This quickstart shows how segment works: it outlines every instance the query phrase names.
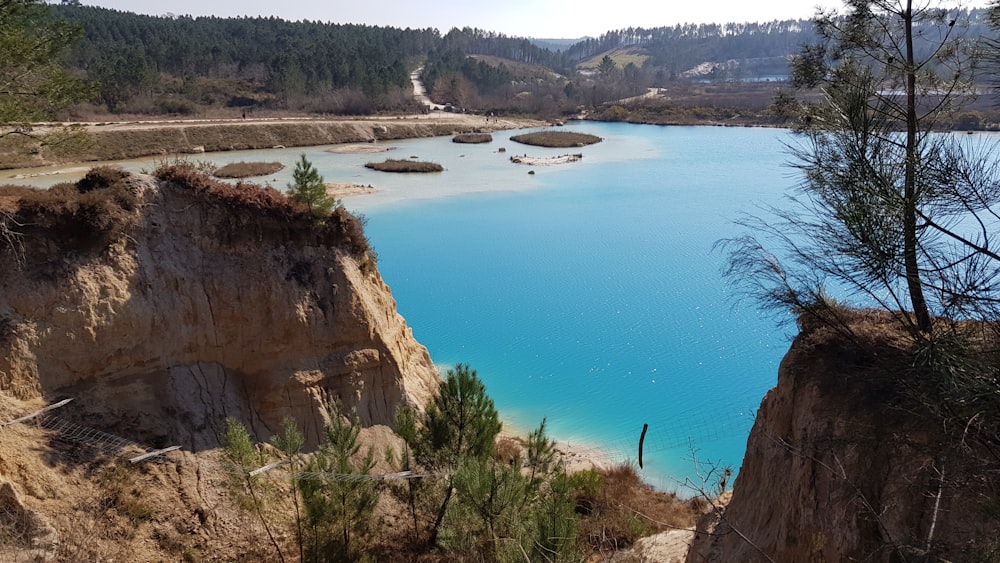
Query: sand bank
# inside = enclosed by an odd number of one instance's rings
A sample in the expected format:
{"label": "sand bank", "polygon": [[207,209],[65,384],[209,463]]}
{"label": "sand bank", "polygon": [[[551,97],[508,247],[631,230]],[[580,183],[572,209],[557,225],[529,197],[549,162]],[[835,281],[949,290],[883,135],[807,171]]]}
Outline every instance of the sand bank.
{"label": "sand bank", "polygon": [[581,154],[569,154],[553,157],[528,157],[527,155],[521,156],[511,156],[510,161],[516,164],[525,164],[533,166],[544,166],[561,164],[579,161],[584,156]]}
{"label": "sand bank", "polygon": [[[566,471],[570,473],[592,469],[609,469],[615,465],[610,456],[604,451],[596,447],[584,444],[555,441],[556,459],[564,464]],[[526,447],[525,436],[527,432],[519,434],[514,430],[505,428],[500,435],[500,440],[509,440],[515,442],[522,448]]]}
{"label": "sand bank", "polygon": [[380,145],[372,143],[366,144],[350,144],[340,145],[327,149],[326,152],[342,154],[363,154],[387,152],[396,148],[393,146]]}
{"label": "sand bank", "polygon": [[369,194],[378,190],[369,185],[363,185],[346,182],[329,182],[324,184],[329,197],[338,198]]}

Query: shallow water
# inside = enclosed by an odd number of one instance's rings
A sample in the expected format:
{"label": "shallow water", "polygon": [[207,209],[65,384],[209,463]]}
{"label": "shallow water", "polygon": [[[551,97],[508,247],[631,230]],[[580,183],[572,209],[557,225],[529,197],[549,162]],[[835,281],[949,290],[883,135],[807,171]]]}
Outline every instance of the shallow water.
{"label": "shallow water", "polygon": [[[445,138],[385,142],[394,149],[380,154],[336,154],[319,147],[209,154],[189,157],[221,164],[243,160],[285,162],[287,167],[272,177],[257,180],[283,189],[300,154],[305,153],[328,181],[374,185],[378,193],[344,199],[346,206],[368,217],[367,233],[379,255],[379,266],[414,334],[438,364],[469,363],[481,376],[507,423],[525,431],[547,417],[551,435],[561,440],[600,446],[616,460],[635,459],[642,424],[649,423],[644,450],[644,478],[663,489],[684,491],[683,479],[698,479],[692,457],[738,468],[759,401],[776,380],[778,364],[789,343],[786,329],[757,314],[750,304],[736,306],[719,274],[723,257],[711,247],[716,240],[737,234],[732,219],[762,203],[777,203],[793,183],[781,143],[789,137],[783,130],[698,127],[663,127],[583,122],[566,128],[604,136],[604,142],[579,149],[542,149],[509,142],[510,131],[497,133],[489,145],[459,145]],[[446,172],[421,175],[393,175],[364,169],[365,161],[412,157],[442,163]],[[511,164],[510,155],[553,156],[571,152],[585,155],[581,161],[547,168]],[[79,178],[80,172],[36,177],[30,183],[43,186]],[[163,157],[132,160],[120,164],[132,171],[154,168]],[[3,171],[1,183],[23,171]]]}

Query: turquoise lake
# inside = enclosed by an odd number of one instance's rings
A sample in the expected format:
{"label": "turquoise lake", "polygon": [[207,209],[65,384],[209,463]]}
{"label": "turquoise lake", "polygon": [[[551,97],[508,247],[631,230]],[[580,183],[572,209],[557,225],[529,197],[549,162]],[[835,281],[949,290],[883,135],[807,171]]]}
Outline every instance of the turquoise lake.
{"label": "turquoise lake", "polygon": [[[616,460],[635,459],[643,423],[649,425],[644,448],[644,477],[659,488],[684,492],[683,479],[696,479],[691,447],[699,460],[739,467],[755,412],[765,392],[776,383],[778,365],[789,344],[788,328],[758,314],[751,303],[734,303],[720,274],[724,257],[711,249],[717,240],[739,232],[731,221],[762,203],[777,203],[795,181],[785,163],[784,130],[656,127],[621,124],[578,123],[570,128],[604,137],[603,143],[572,151],[585,154],[581,162],[530,169],[509,163],[509,153],[543,156],[567,152],[520,146],[499,135],[487,146],[455,145],[445,138],[401,144],[398,150],[445,164],[447,170],[434,178],[402,179],[376,197],[349,198],[346,205],[368,216],[367,232],[380,257],[379,266],[413,332],[438,364],[468,363],[478,372],[506,421],[523,431],[547,418],[553,437],[600,446]],[[445,183],[450,188],[438,194],[427,183]]]}
{"label": "turquoise lake", "polygon": [[[786,130],[706,127],[667,127],[579,122],[565,128],[600,135],[604,142],[577,149],[541,149],[510,142],[511,132],[497,132],[489,145],[459,145],[446,138],[393,141],[391,151],[379,154],[334,154],[321,147],[200,155],[193,158],[222,163],[244,160],[280,160],[287,167],[266,182],[284,189],[295,161],[303,151],[329,181],[371,184],[378,192],[344,199],[345,206],[367,216],[367,233],[379,256],[379,268],[414,334],[441,367],[467,362],[479,374],[509,427],[525,432],[546,417],[553,438],[601,447],[616,461],[635,460],[643,424],[649,424],[644,451],[644,479],[662,489],[685,493],[684,478],[696,479],[692,447],[698,459],[739,468],[755,413],[765,392],[776,383],[778,365],[789,345],[791,328],[759,314],[752,303],[735,303],[720,273],[725,256],[711,249],[717,240],[739,233],[732,220],[761,204],[777,204],[795,183],[783,143],[792,140]],[[445,165],[444,173],[422,175],[395,175],[366,170],[363,163],[390,157],[427,159]],[[581,162],[533,168],[509,162],[510,154],[535,156],[583,153]],[[76,179],[71,173],[37,178],[31,182],[40,186]],[[129,170],[152,169],[156,158],[121,163]]]}

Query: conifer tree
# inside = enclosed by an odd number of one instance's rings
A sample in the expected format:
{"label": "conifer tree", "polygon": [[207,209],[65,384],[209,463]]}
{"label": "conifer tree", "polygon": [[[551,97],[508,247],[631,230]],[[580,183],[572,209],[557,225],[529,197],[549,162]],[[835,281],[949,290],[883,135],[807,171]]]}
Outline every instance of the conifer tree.
{"label": "conifer tree", "polygon": [[[995,207],[1000,200],[1000,175],[995,148],[940,133],[960,106],[975,95],[974,81],[980,49],[977,38],[966,35],[962,11],[910,0],[848,0],[846,13],[823,13],[815,20],[821,43],[805,48],[793,65],[797,86],[822,89],[827,103],[805,107],[798,143],[791,146],[792,164],[801,174],[801,184],[790,209],[768,209],[776,218],[749,218],[742,222],[754,233],[729,242],[731,273],[765,304],[809,316],[820,323],[846,330],[836,302],[829,299],[827,287],[863,306],[875,304],[892,313],[917,341],[930,342],[935,318],[997,318],[995,280],[1000,273],[997,233],[988,227],[995,219]],[[779,252],[768,251],[761,239],[770,239]]]}
{"label": "conifer tree", "polygon": [[230,464],[230,487],[239,508],[246,511],[252,511],[259,519],[281,562],[285,561],[281,548],[271,529],[268,516],[265,512],[269,499],[265,493],[266,486],[258,481],[258,477],[251,475],[251,471],[265,464],[266,458],[256,447],[246,427],[236,419],[229,417],[226,421],[226,430],[221,440],[225,457]]}
{"label": "conifer tree", "polygon": [[282,422],[283,434],[272,436],[270,442],[278,451],[282,458],[287,461],[291,468],[290,481],[291,495],[295,512],[295,531],[299,552],[299,560],[304,562],[304,537],[302,526],[301,510],[299,500],[299,483],[301,479],[298,473],[301,463],[300,459],[305,440],[303,435],[294,419],[287,415]]}
{"label": "conifer tree", "polygon": [[41,136],[31,131],[31,123],[52,119],[58,111],[84,99],[90,94],[90,87],[83,81],[72,77],[61,67],[59,58],[65,48],[78,39],[82,31],[80,27],[49,18],[45,3],[38,0],[2,0],[0,4],[0,137],[19,136],[40,140],[45,145],[77,138],[72,130],[59,130]]}
{"label": "conifer tree", "polygon": [[450,472],[430,533],[430,543],[434,544],[448,508],[454,489],[454,475],[465,461],[476,459],[486,459],[494,450],[495,440],[501,429],[499,417],[492,400],[487,394],[484,384],[467,364],[458,364],[455,368],[449,369],[439,388],[439,392],[426,407],[421,427],[415,432],[408,432],[410,445],[419,464],[428,469]]}
{"label": "conifer tree", "polygon": [[329,410],[329,420],[324,433],[324,441],[306,464],[305,470],[310,476],[297,481],[302,496],[306,520],[312,532],[311,552],[313,560],[353,561],[359,554],[368,531],[370,520],[379,499],[378,482],[366,478],[375,464],[373,449],[369,447],[364,455],[360,454],[361,446],[358,442],[361,425],[357,416],[344,416],[335,404]]}
{"label": "conifer tree", "polygon": [[304,204],[315,217],[322,218],[328,216],[336,204],[335,200],[327,195],[324,179],[303,153],[293,172],[294,183],[288,185],[289,197],[293,202]]}

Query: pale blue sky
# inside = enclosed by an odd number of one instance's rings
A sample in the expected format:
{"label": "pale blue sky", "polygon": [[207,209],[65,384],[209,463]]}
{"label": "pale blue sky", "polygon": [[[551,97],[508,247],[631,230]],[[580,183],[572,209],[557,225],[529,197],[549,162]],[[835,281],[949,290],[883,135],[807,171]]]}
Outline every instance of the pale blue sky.
{"label": "pale blue sky", "polygon": [[454,27],[470,26],[511,35],[544,38],[578,38],[584,36],[597,36],[607,31],[632,27],[654,27],[686,23],[711,23],[767,21],[778,19],[809,18],[814,14],[816,5],[841,6],[841,2],[828,0],[690,0],[628,2],[624,5],[613,2],[582,2],[578,0],[441,0],[430,2],[410,0],[168,0],[81,0],[86,4],[145,14],[214,15],[222,17],[272,15],[291,20],[307,19],[338,23],[358,23],[405,28],[437,28],[443,33]]}

